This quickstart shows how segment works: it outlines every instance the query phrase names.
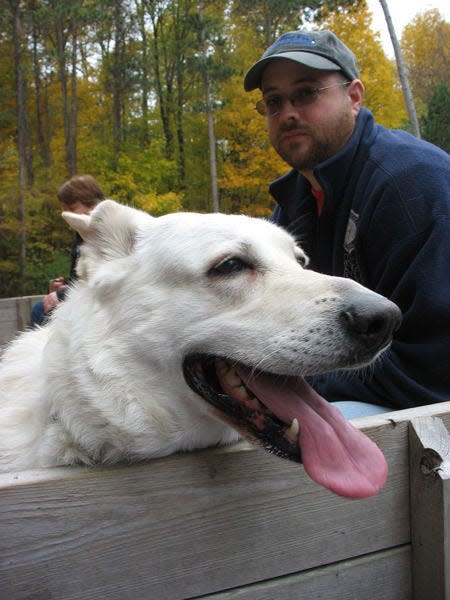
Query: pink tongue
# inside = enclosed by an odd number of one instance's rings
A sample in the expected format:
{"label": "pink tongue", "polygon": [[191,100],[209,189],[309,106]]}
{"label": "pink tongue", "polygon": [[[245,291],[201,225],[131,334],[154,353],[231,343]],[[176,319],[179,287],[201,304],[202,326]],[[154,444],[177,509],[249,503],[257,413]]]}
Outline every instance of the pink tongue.
{"label": "pink tongue", "polygon": [[314,391],[303,378],[283,378],[277,379],[263,374],[253,375],[239,367],[239,374],[247,386],[261,401],[266,407],[285,423],[290,424],[293,418],[297,418],[300,428],[299,443],[304,467],[309,476],[319,484],[342,496],[355,499],[368,497],[377,493],[385,485],[388,469],[384,455],[374,442],[348,422],[339,411]]}

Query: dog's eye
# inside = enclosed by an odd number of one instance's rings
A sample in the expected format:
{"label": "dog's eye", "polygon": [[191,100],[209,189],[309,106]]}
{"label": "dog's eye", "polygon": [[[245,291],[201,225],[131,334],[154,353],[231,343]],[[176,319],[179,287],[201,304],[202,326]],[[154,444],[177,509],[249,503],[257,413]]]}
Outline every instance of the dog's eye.
{"label": "dog's eye", "polygon": [[228,275],[236,273],[251,268],[249,264],[237,257],[228,257],[210,269],[209,273],[215,275]]}

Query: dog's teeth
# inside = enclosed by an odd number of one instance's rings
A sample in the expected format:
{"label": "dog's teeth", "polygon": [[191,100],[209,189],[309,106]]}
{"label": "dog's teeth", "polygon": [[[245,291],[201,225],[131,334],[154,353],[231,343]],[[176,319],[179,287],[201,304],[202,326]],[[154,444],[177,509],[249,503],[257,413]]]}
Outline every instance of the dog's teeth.
{"label": "dog's teeth", "polygon": [[261,410],[263,407],[259,400],[248,391],[244,385],[236,370],[225,361],[217,358],[216,363],[216,371],[219,377],[233,390],[232,394],[235,399],[240,400],[252,405],[256,409]]}
{"label": "dog's teeth", "polygon": [[294,418],[291,423],[289,427],[285,431],[285,437],[292,441],[296,441],[299,431],[299,424],[297,418]]}
{"label": "dog's teeth", "polygon": [[227,373],[229,368],[226,362],[222,360],[218,359],[215,362],[216,370],[219,375],[223,376]]}
{"label": "dog's teeth", "polygon": [[244,400],[248,400],[248,396],[246,388],[242,385],[238,385],[240,386],[235,386],[233,389],[233,396],[237,399],[244,401]]}
{"label": "dog's teeth", "polygon": [[253,396],[254,397],[247,396],[249,400],[254,407],[258,409],[260,409],[262,408],[262,404],[261,403],[257,398]]}
{"label": "dog's teeth", "polygon": [[242,386],[242,382],[236,371],[231,367],[224,361],[220,359],[216,361],[216,368],[218,375],[225,379],[228,384],[233,387],[237,387]]}
{"label": "dog's teeth", "polygon": [[238,387],[242,386],[242,382],[240,378],[234,369],[230,369],[226,374],[225,376],[227,381],[230,385],[234,387]]}

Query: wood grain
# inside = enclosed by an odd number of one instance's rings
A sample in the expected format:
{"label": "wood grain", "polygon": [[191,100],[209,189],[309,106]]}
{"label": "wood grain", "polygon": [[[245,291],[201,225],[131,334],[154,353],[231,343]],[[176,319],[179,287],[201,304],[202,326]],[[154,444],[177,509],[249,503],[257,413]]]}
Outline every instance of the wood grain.
{"label": "wood grain", "polygon": [[411,420],[410,433],[410,444],[411,452],[410,473],[411,487],[410,492],[411,506],[413,573],[414,597],[419,599],[446,600],[450,599],[450,435],[442,419],[435,417],[418,417]]}
{"label": "wood grain", "polygon": [[[239,589],[366,557],[373,557],[373,567],[365,565],[364,570],[380,573],[380,553],[406,547],[391,583],[395,590],[404,585],[411,540],[408,432],[411,413],[407,417],[398,413],[366,419],[359,425],[381,447],[387,458],[390,470],[387,484],[379,495],[365,500],[353,501],[338,497],[318,486],[307,477],[302,466],[269,455],[246,444],[173,456],[138,465],[94,469],[61,468],[0,475],[0,600],[62,600],[185,599]],[[440,415],[448,429],[450,422],[449,406],[438,405],[417,410],[420,416]],[[318,578],[316,585],[333,592],[333,576],[327,570],[323,585]],[[357,563],[344,568],[351,582],[357,576]],[[341,576],[339,580],[343,599],[347,578]]]}
{"label": "wood grain", "polygon": [[42,296],[24,296],[26,297],[8,298],[0,299],[0,349],[14,338],[17,333],[24,330],[29,324],[32,306],[36,302],[42,298]]}

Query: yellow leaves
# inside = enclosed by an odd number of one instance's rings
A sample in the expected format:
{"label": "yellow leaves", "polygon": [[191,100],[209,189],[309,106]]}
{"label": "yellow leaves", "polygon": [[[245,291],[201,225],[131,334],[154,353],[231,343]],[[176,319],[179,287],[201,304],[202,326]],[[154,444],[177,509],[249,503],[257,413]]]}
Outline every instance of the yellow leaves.
{"label": "yellow leaves", "polygon": [[151,191],[145,194],[139,194],[134,197],[134,201],[135,205],[153,216],[160,216],[164,214],[176,212],[183,210],[182,201],[183,199],[182,194],[178,194],[174,192],[170,192],[159,195],[154,191]]}
{"label": "yellow leaves", "polygon": [[250,93],[244,92],[242,76],[238,75],[230,79],[223,88],[224,107],[217,115],[216,135],[219,140],[224,140],[221,154],[222,160],[219,171],[219,182],[221,193],[221,209],[226,212],[243,212],[256,216],[270,216],[273,206],[273,200],[268,193],[268,183],[289,169],[270,146],[266,129],[266,121],[254,108],[255,102],[260,96],[260,90]]}
{"label": "yellow leaves", "polygon": [[321,25],[332,30],[353,52],[357,58],[360,71],[360,77],[366,87],[365,104],[373,113],[377,122],[389,128],[401,128],[407,120],[407,113],[397,74],[395,62],[388,59],[384,53],[379,36],[372,29],[372,17],[365,2],[362,2],[344,12],[331,12]]}
{"label": "yellow leaves", "polygon": [[430,99],[434,90],[439,83],[443,82],[450,86],[450,24],[444,20],[438,10],[434,9],[417,15],[410,24],[405,27],[401,41],[401,45],[405,60],[408,66],[411,85],[415,99],[420,99],[424,113],[425,105]]}

